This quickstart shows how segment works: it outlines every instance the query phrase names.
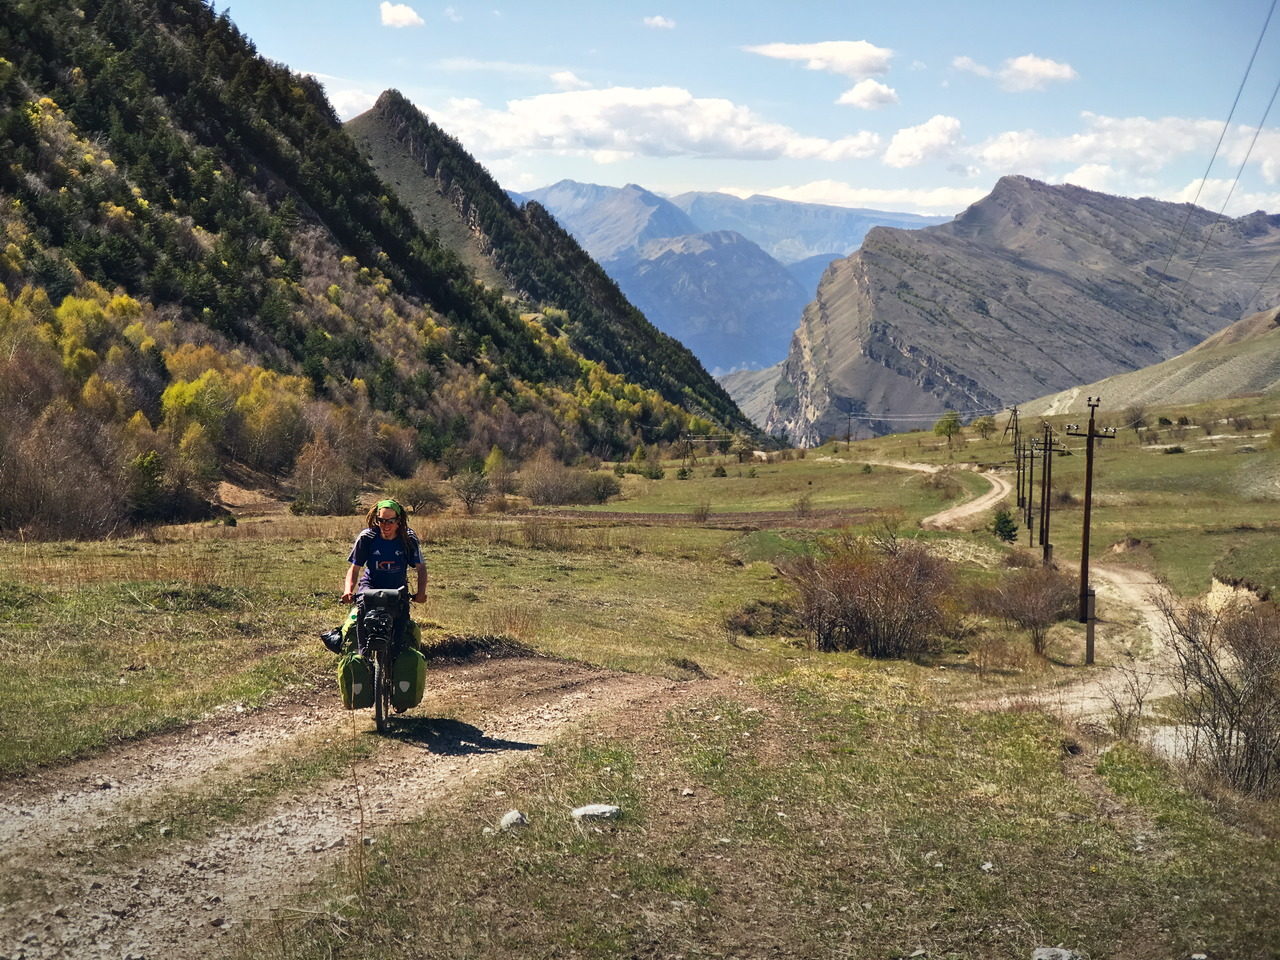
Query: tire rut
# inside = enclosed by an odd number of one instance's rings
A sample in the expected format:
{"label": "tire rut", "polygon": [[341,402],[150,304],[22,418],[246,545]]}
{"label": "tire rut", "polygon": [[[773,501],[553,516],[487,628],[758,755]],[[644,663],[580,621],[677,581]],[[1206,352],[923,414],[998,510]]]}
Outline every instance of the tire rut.
{"label": "tire rut", "polygon": [[[252,715],[213,734],[197,725],[190,730],[133,744],[114,753],[10,785],[5,789],[0,834],[5,850],[3,872],[38,871],[50,894],[0,906],[0,957],[28,960],[58,957],[175,958],[219,955],[245,920],[264,917],[280,900],[366,846],[376,856],[380,830],[418,818],[433,801],[538,749],[575,722],[652,697],[668,698],[677,683],[660,678],[620,674],[550,659],[514,659],[433,671],[424,704],[399,722],[399,733],[381,741],[375,754],[348,774],[310,786],[304,796],[281,796],[253,821],[228,825],[202,841],[172,844],[139,863],[126,866],[99,863],[82,844],[93,823],[107,823],[131,804],[200,782],[219,766],[289,746],[301,734],[331,727],[336,734],[362,735],[372,725],[366,710],[353,715],[337,709],[331,692],[324,704]],[[444,696],[475,723],[421,715]]]}

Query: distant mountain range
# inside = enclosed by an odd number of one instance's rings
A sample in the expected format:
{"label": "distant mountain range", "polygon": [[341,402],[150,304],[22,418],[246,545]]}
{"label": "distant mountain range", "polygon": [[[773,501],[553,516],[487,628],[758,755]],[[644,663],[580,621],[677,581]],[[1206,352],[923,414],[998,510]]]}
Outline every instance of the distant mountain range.
{"label": "distant mountain range", "polygon": [[758,196],[745,199],[718,193],[687,193],[668,200],[634,184],[615,188],[565,181],[521,195],[546,207],[603,267],[635,305],[662,330],[687,344],[712,371],[760,367],[778,362],[785,354],[805,304],[811,299],[818,279],[830,262],[854,250],[871,227],[881,224],[908,227],[940,223],[945,219],[799,203]]}
{"label": "distant mountain range", "polygon": [[[763,424],[769,431],[809,445],[844,430],[851,417],[864,435],[910,428],[949,409],[970,413],[994,409],[1171,358],[1239,319],[1251,301],[1267,306],[1280,300],[1280,278],[1273,269],[1280,252],[1280,217],[1258,213],[1232,220],[1189,205],[1111,196],[1068,185],[1054,186],[1017,176],[1002,178],[990,194],[949,223],[916,230],[873,228],[856,254],[836,262],[825,274],[781,366]],[[757,409],[762,387],[753,380],[736,399]]]}

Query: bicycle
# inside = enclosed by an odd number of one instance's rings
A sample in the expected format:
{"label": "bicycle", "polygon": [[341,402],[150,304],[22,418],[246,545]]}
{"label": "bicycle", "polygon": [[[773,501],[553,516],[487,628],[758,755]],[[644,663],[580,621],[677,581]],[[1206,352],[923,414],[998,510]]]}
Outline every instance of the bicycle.
{"label": "bicycle", "polygon": [[[395,589],[367,589],[359,594],[357,601],[362,607],[362,615],[357,622],[357,645],[361,655],[371,660],[375,725],[378,733],[386,732],[391,710],[391,668],[404,643],[402,630],[397,629],[401,618],[407,616],[408,586]],[[401,634],[400,643],[396,642],[397,633]]]}

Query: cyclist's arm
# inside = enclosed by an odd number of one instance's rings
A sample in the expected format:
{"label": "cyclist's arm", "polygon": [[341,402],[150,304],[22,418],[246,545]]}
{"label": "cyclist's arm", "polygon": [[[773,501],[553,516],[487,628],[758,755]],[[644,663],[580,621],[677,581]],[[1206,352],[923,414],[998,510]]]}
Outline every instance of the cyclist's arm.
{"label": "cyclist's arm", "polygon": [[352,602],[356,587],[357,579],[362,568],[362,565],[351,564],[346,574],[344,581],[344,591],[340,602],[347,603]]}
{"label": "cyclist's arm", "polygon": [[428,577],[427,568],[424,563],[419,563],[413,568],[416,572],[417,576],[417,592],[412,598],[413,601],[420,604],[425,602],[427,598],[427,587]]}

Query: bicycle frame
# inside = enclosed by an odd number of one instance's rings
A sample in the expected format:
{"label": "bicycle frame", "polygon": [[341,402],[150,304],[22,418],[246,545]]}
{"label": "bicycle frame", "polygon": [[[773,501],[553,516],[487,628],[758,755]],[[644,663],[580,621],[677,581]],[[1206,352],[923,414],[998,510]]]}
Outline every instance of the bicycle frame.
{"label": "bicycle frame", "polygon": [[390,679],[391,665],[399,652],[396,638],[408,599],[407,587],[397,589],[365,590],[356,599],[363,611],[357,621],[357,642],[361,655],[371,658],[373,676],[375,723],[378,732],[385,732],[390,716]]}

